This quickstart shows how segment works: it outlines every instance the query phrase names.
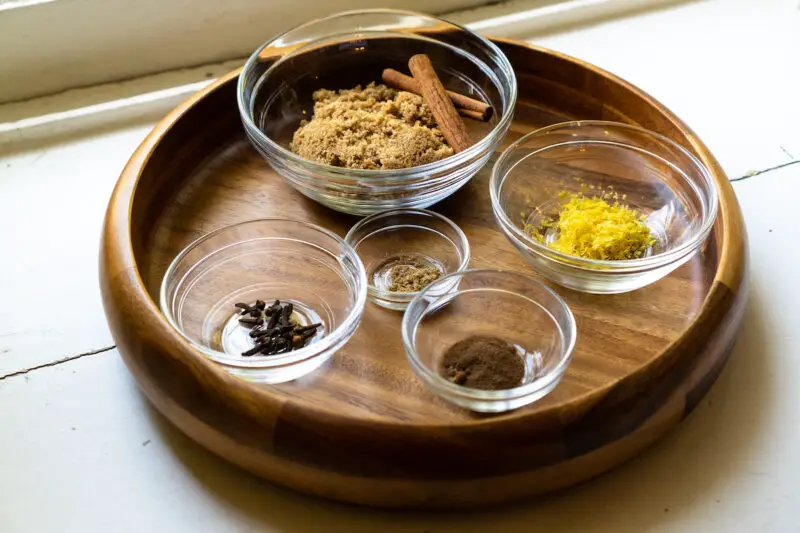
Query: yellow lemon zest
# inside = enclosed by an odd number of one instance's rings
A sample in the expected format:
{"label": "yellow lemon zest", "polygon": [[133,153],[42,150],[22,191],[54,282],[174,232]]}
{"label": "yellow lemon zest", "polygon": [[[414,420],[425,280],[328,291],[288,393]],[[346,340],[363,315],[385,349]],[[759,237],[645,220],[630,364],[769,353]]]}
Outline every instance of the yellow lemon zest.
{"label": "yellow lemon zest", "polygon": [[601,197],[586,197],[581,194],[560,193],[564,203],[556,220],[545,220],[538,229],[531,228],[530,235],[540,242],[544,242],[543,230],[553,226],[558,232],[558,237],[547,245],[551,248],[564,253],[589,259],[610,260],[626,260],[640,258],[655,241],[645,222],[645,218],[638,211],[620,203],[618,199],[626,197],[615,192],[610,192]]}

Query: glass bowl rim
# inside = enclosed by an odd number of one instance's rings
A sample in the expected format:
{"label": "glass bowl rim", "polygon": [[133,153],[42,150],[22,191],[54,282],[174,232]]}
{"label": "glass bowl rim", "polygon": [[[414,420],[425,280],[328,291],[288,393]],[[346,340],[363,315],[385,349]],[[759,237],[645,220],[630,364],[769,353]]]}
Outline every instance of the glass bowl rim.
{"label": "glass bowl rim", "polygon": [[[631,271],[671,263],[690,253],[704,241],[716,221],[719,199],[719,190],[716,180],[708,168],[700,159],[676,142],[661,134],[642,127],[613,121],[591,120],[576,120],[563,122],[539,128],[521,137],[504,150],[493,166],[490,179],[490,197],[493,210],[499,220],[504,231],[511,231],[516,240],[532,249],[533,252],[557,261],[568,266],[586,270]],[[498,169],[519,147],[533,137],[561,128],[582,126],[614,127],[643,133],[667,144],[680,152],[696,165],[705,179],[709,190],[708,198],[709,210],[700,227],[686,242],[675,248],[649,257],[624,260],[608,260],[588,259],[558,251],[543,245],[530,238],[512,222],[500,204],[498,190],[506,174]],[[656,157],[660,157],[646,149],[636,148]],[[601,141],[587,140],[588,143]]]}
{"label": "glass bowl rim", "polygon": [[[343,11],[302,23],[274,36],[256,49],[247,60],[240,73],[237,82],[237,100],[240,116],[248,133],[257,137],[259,142],[278,152],[277,156],[309,169],[316,173],[339,178],[343,175],[352,177],[359,180],[368,180],[385,181],[390,183],[409,179],[445,168],[466,163],[479,157],[493,143],[495,138],[512,120],[518,92],[515,72],[508,59],[499,47],[486,38],[459,24],[427,14],[408,10],[375,8]],[[255,67],[262,51],[289,33],[334,19],[363,14],[372,14],[401,15],[419,17],[453,26],[473,36],[497,56],[501,69],[509,77],[508,88],[510,95],[506,108],[495,126],[480,140],[465,150],[440,160],[409,168],[380,170],[352,169],[337,167],[308,160],[297,155],[274,141],[255,125],[248,104],[244,99],[245,80]],[[292,52],[281,56],[262,76],[267,75],[271,69]],[[320,37],[305,44],[309,44],[328,37]]]}
{"label": "glass bowl rim", "polygon": [[[343,240],[355,250],[356,246],[352,241],[353,235],[356,231],[361,229],[370,222],[386,216],[401,214],[424,215],[429,215],[445,223],[454,230],[460,241],[464,255],[457,268],[452,274],[463,272],[466,270],[471,258],[471,253],[469,241],[462,229],[454,222],[446,216],[431,210],[419,208],[396,208],[372,214],[362,219],[351,228]],[[422,290],[412,293],[379,290],[367,279],[368,288],[381,298],[390,298],[398,300],[407,300],[411,301],[415,295],[419,294]],[[450,274],[448,274],[431,283],[432,284],[437,282]]]}
{"label": "glass bowl rim", "polygon": [[[555,381],[560,380],[570,363],[577,338],[577,329],[575,317],[570,307],[562,297],[552,289],[532,276],[519,272],[501,269],[481,268],[452,273],[430,284],[417,294],[404,313],[401,326],[402,341],[407,357],[413,369],[423,376],[425,381],[436,388],[442,389],[453,396],[459,396],[481,401],[503,401],[527,396],[548,387]],[[434,286],[452,278],[463,277],[475,274],[498,274],[502,276],[512,276],[537,286],[553,297],[557,305],[567,314],[568,330],[563,330],[553,316],[555,327],[561,332],[564,342],[557,365],[543,377],[535,379],[531,382],[514,388],[498,390],[485,390],[457,385],[441,377],[421,361],[414,345],[410,311],[420,304]],[[492,290],[491,285],[479,290]],[[437,297],[446,298],[450,292]]]}
{"label": "glass bowl rim", "polygon": [[[291,365],[312,359],[323,354],[342,340],[343,335],[350,331],[360,322],[366,302],[367,290],[366,272],[363,264],[353,248],[335,233],[323,227],[311,223],[287,218],[272,217],[244,221],[221,227],[206,234],[189,243],[171,262],[162,279],[159,292],[159,305],[161,313],[165,316],[169,324],[193,347],[214,361],[227,366],[255,370]],[[343,252],[355,265],[360,286],[352,307],[343,322],[317,342],[293,351],[272,356],[267,360],[250,360],[238,361],[233,359],[230,354],[210,349],[195,342],[179,327],[167,302],[167,282],[174,273],[179,263],[191,252],[204,242],[221,234],[239,227],[267,222],[265,223],[286,222],[306,227],[333,239],[335,243],[342,245]],[[240,243],[233,243],[215,250],[220,250]]]}

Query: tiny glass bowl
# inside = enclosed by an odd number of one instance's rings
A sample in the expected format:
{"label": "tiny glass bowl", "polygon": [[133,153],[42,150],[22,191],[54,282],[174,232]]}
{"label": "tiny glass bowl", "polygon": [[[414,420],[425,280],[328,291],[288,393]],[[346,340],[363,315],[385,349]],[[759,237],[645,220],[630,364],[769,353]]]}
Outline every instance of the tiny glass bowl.
{"label": "tiny glass bowl", "polygon": [[[246,379],[266,383],[280,383],[296,379],[316,369],[328,360],[354,333],[361,319],[366,299],[366,277],[363,265],[354,250],[339,237],[321,227],[293,220],[265,219],[241,223],[219,229],[191,243],[172,261],[163,280],[160,293],[161,309],[172,326],[206,357],[222,365],[230,372]],[[300,325],[322,324],[304,347],[283,354],[244,356],[240,354],[254,346],[248,329],[239,323],[240,315],[235,303],[253,304],[261,299],[269,305],[275,300],[293,304],[293,320]]]}
{"label": "tiny glass bowl", "polygon": [[[308,22],[275,37],[256,50],[243,67],[237,87],[238,104],[242,122],[250,142],[277,173],[302,194],[335,210],[358,215],[367,215],[394,208],[430,206],[456,191],[484,166],[500,144],[510,126],[517,95],[517,83],[511,64],[501,50],[488,40],[465,28],[432,16],[406,11],[377,9],[345,12]],[[414,54],[428,54],[446,89],[490,103],[494,111],[490,121],[465,120],[465,124],[474,143],[470,148],[440,160],[411,168],[368,170],[326,165],[302,158],[290,149],[294,133],[303,121],[311,118],[314,108],[313,93],[320,89],[339,90],[381,81],[383,69],[392,68],[408,74],[408,61]]]}
{"label": "tiny glass bowl", "polygon": [[[493,413],[516,409],[542,398],[556,387],[568,367],[576,339],[576,327],[573,315],[567,304],[555,293],[533,277],[515,272],[496,270],[469,270],[452,274],[433,283],[418,294],[407,308],[402,321],[402,336],[405,350],[411,367],[421,381],[435,394],[447,401],[473,411]],[[442,358],[449,347],[471,336],[487,336],[500,338],[513,346],[524,364],[525,373],[520,386],[501,390],[483,390],[455,384],[441,375]],[[442,293],[440,285],[456,285],[455,289]]]}
{"label": "tiny glass bowl", "polygon": [[[662,278],[687,261],[699,250],[711,231],[717,213],[718,199],[717,186],[709,170],[690,152],[666,137],[639,127],[619,123],[598,121],[579,121],[553,125],[535,131],[521,138],[506,149],[494,165],[490,182],[490,193],[494,215],[502,231],[537,272],[554,282],[575,290],[601,294],[621,293],[641,288]],[[639,258],[627,260],[606,260],[586,259],[554,250],[546,245],[559,237],[551,221],[556,220],[565,195],[582,194],[589,197],[607,194],[641,213],[654,241]],[[537,228],[544,243],[531,235],[530,228]]]}
{"label": "tiny glass bowl", "polygon": [[[364,264],[369,285],[368,298],[378,305],[395,310],[404,310],[419,291],[403,292],[391,290],[393,273],[399,268],[431,267],[439,270],[442,276],[466,269],[470,259],[469,243],[463,231],[451,220],[435,212],[421,209],[397,209],[376,214],[364,219],[351,228],[344,240],[352,246]],[[452,283],[438,285],[437,294],[443,294],[453,287]]]}

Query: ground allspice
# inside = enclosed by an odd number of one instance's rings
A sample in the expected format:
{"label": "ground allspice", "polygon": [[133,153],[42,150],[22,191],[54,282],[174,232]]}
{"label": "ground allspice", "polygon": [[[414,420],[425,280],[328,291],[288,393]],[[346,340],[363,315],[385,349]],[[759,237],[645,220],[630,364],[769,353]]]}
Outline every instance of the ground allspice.
{"label": "ground allspice", "polygon": [[511,344],[500,338],[487,336],[470,336],[450,346],[444,354],[440,364],[440,374],[446,379],[456,384],[472,388],[486,390],[498,390],[514,388],[521,384],[525,374],[525,366],[522,358]]}

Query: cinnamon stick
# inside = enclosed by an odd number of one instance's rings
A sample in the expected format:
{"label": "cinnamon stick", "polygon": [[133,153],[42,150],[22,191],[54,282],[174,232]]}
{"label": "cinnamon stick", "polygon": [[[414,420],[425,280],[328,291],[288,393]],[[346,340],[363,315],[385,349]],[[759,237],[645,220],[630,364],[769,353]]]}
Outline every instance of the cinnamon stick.
{"label": "cinnamon stick", "polygon": [[438,77],[428,56],[424,54],[417,54],[409,59],[409,68],[418,84],[424,100],[434,116],[439,127],[448,143],[456,153],[464,151],[473,144],[462,119],[446,92],[445,88]]}
{"label": "cinnamon stick", "polygon": [[469,118],[480,121],[486,121],[488,120],[485,115],[477,111],[461,108],[457,108],[457,111],[461,116]]}
{"label": "cinnamon stick", "polygon": [[[461,115],[478,120],[487,121],[491,118],[493,111],[491,105],[464,95],[450,91],[446,91],[448,96],[456,107]],[[418,82],[412,77],[404,74],[394,69],[386,68],[382,74],[382,80],[389,86],[416,94],[421,94]]]}

